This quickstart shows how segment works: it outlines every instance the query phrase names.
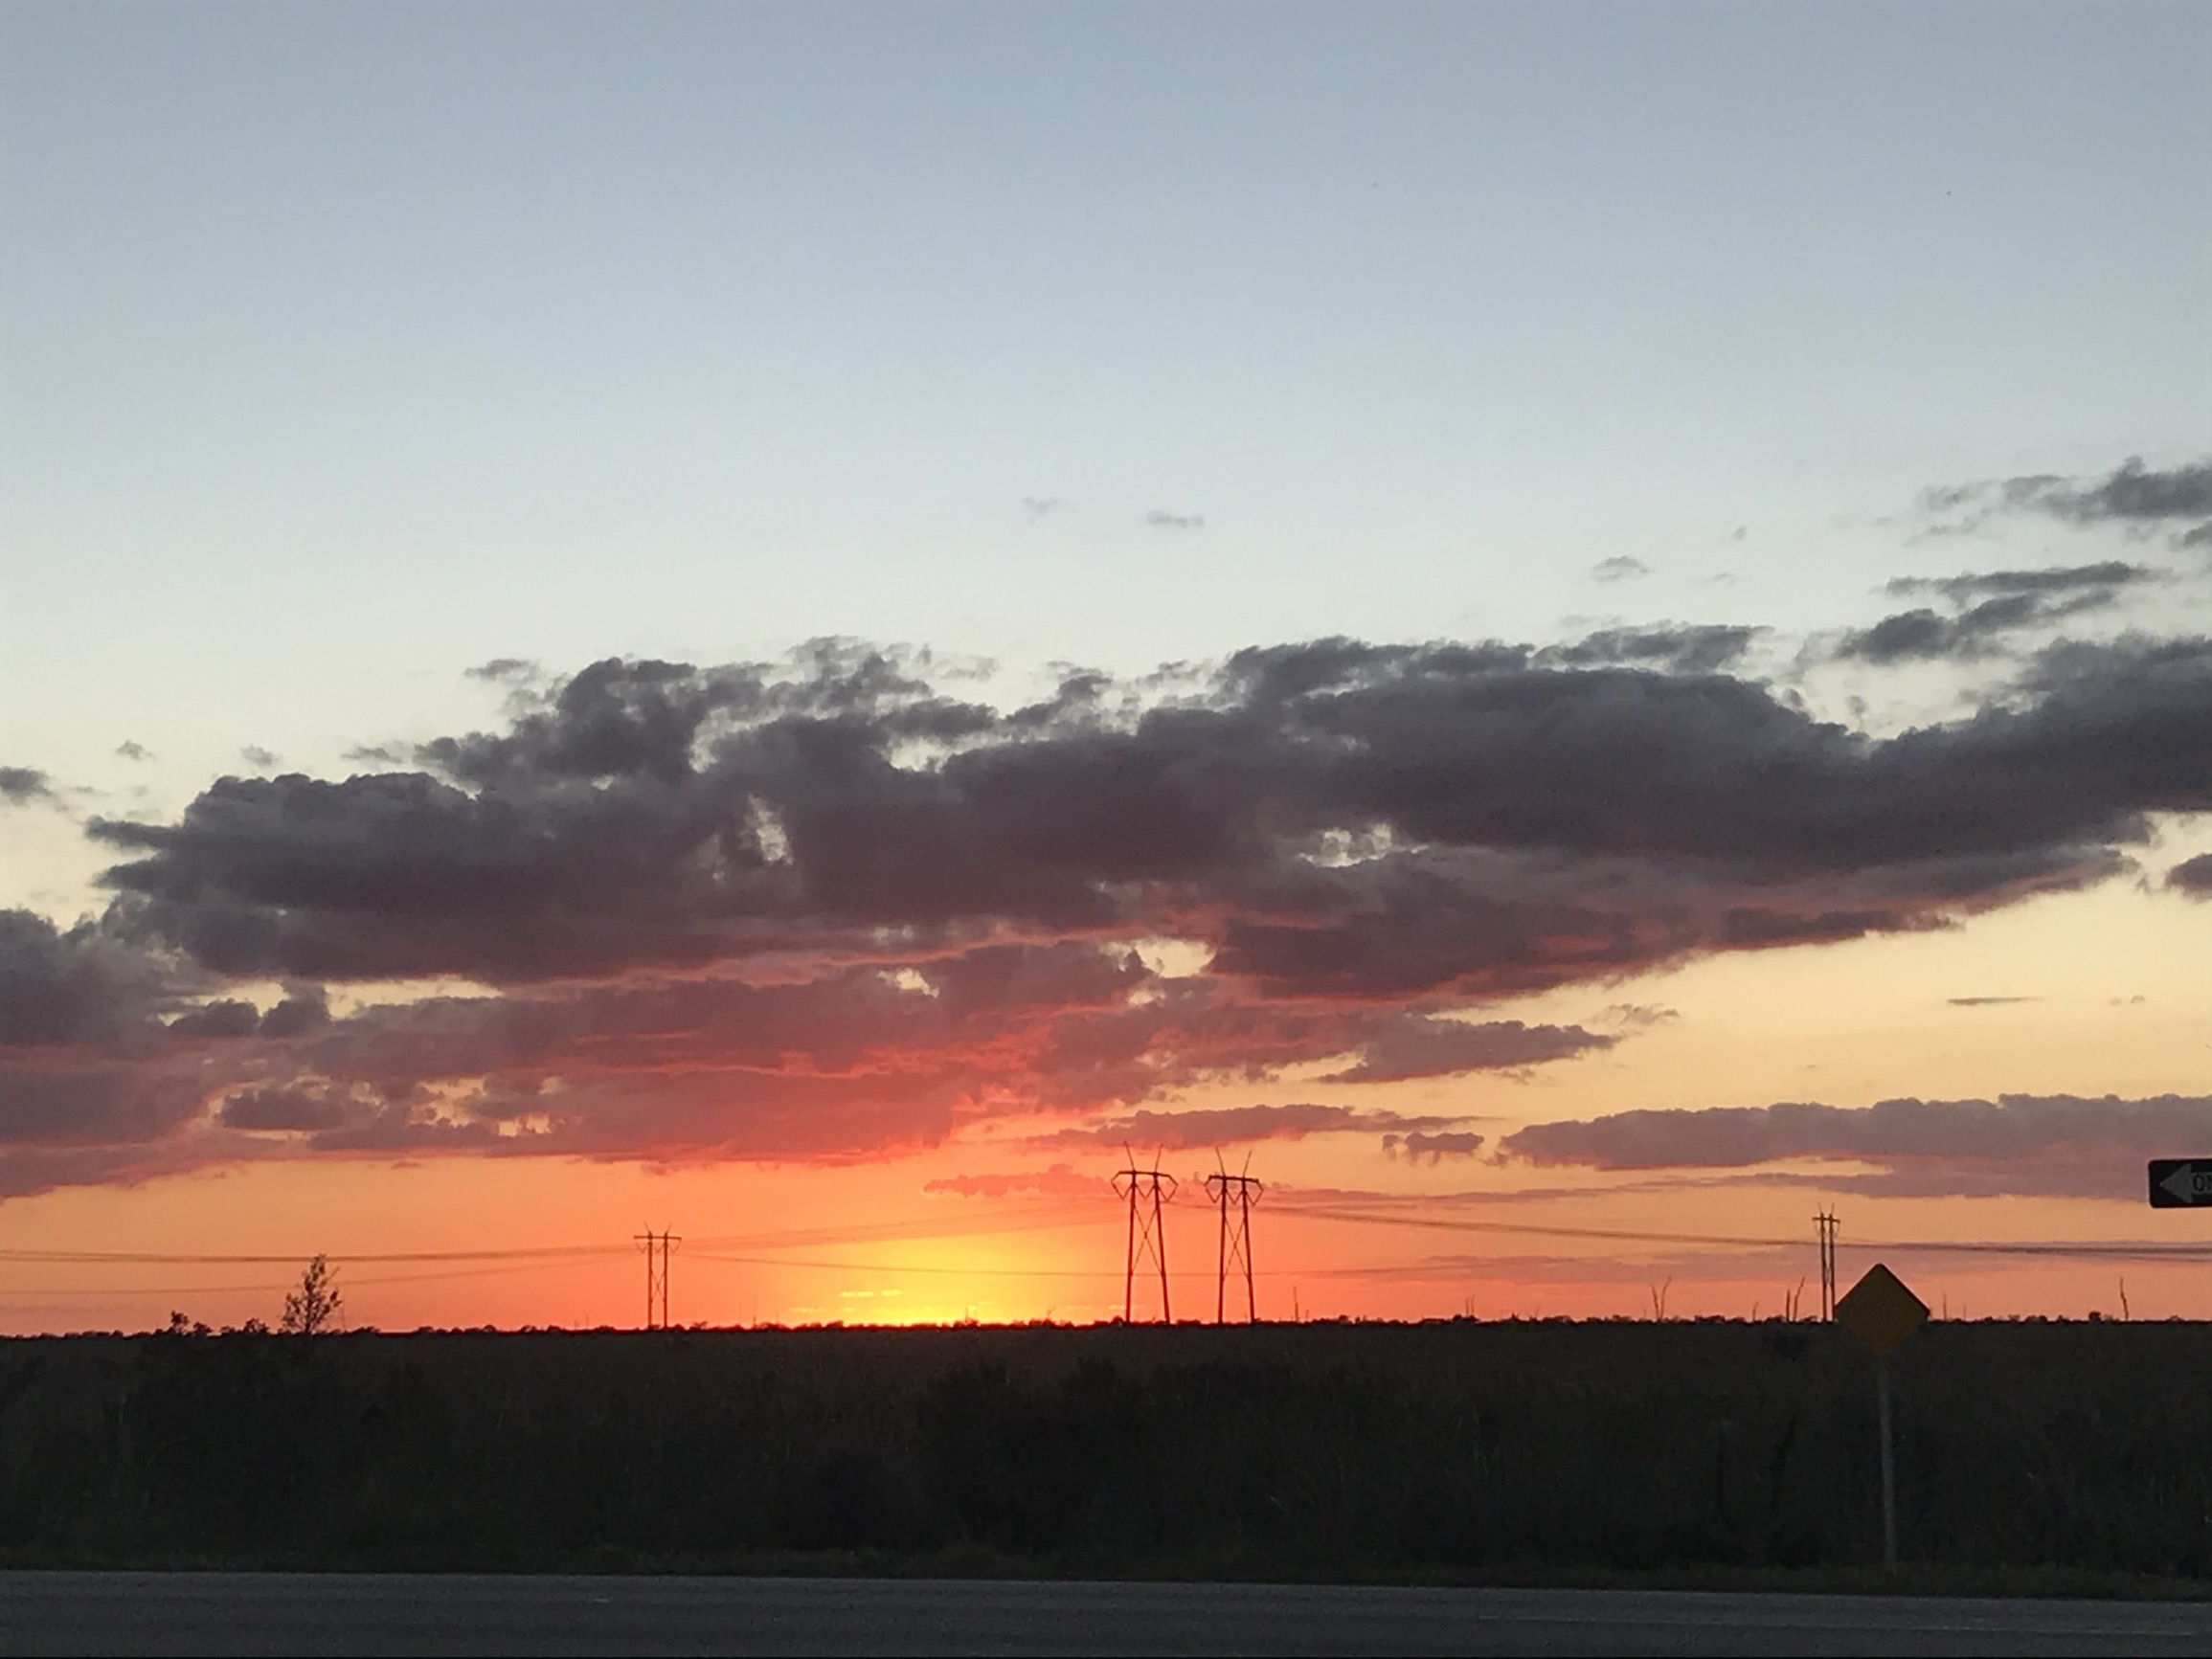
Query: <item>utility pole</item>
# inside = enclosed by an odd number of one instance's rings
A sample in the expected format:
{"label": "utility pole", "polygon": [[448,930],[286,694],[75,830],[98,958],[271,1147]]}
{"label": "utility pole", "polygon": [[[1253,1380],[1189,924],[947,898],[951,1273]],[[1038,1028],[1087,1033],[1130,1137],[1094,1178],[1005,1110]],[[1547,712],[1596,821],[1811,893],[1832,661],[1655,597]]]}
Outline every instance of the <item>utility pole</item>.
{"label": "utility pole", "polygon": [[1824,1322],[1833,1320],[1837,1296],[1836,1252],[1838,1217],[1825,1209],[1816,1216],[1817,1247],[1819,1254],[1821,1318]]}
{"label": "utility pole", "polygon": [[666,1231],[656,1234],[649,1229],[634,1238],[645,1258],[645,1330],[668,1329],[670,1324],[668,1312],[669,1260],[673,1248],[681,1244],[682,1239]]}
{"label": "utility pole", "polygon": [[1151,1169],[1137,1169],[1132,1154],[1129,1166],[1114,1177],[1115,1190],[1126,1199],[1128,1223],[1125,1273],[1125,1323],[1133,1322],[1134,1282],[1140,1259],[1148,1254],[1157,1266],[1161,1297],[1161,1323],[1171,1323],[1162,1208],[1178,1188],[1174,1177],[1161,1173],[1157,1152]]}
{"label": "utility pole", "polygon": [[1220,1240],[1217,1273],[1217,1324],[1226,1323],[1226,1290],[1233,1270],[1241,1267],[1247,1302],[1247,1323],[1257,1322],[1250,1231],[1251,1206],[1264,1190],[1263,1183],[1247,1173],[1232,1176],[1220,1169],[1216,1174],[1207,1177],[1205,1184],[1220,1214]]}

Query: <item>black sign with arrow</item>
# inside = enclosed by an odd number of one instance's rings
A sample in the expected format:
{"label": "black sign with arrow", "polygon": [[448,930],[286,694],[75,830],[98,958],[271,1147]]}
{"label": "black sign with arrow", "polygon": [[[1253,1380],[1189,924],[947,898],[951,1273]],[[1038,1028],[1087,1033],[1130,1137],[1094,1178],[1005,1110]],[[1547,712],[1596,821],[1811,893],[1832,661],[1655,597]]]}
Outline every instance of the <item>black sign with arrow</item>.
{"label": "black sign with arrow", "polygon": [[2153,1207],[2180,1207],[2212,1206],[2212,1157],[2194,1159],[2157,1159],[2150,1161],[2148,1167],[2149,1201]]}

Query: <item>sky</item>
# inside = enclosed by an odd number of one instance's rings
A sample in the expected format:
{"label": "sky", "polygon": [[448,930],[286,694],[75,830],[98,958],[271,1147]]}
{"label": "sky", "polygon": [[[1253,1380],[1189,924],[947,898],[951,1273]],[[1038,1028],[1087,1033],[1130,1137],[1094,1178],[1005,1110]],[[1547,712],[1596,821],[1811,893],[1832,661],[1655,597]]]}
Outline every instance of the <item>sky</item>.
{"label": "sky", "polygon": [[677,1231],[677,1322],[1104,1318],[1124,1312],[1122,1166],[1167,1171],[1174,1314],[1213,1315],[1219,1230],[1203,1177],[1250,1171],[1262,1317],[1771,1314],[1811,1302],[1813,1213],[1839,1213],[1846,1281],[1880,1255],[1943,1312],[2212,1316],[2201,1221],[2145,1205],[2143,1160],[2212,1153],[2212,25],[2201,6],[164,5],[0,2],[0,1332],[268,1319],[306,1255],[337,1260],[351,1319],[383,1327],[637,1323],[646,1229]]}

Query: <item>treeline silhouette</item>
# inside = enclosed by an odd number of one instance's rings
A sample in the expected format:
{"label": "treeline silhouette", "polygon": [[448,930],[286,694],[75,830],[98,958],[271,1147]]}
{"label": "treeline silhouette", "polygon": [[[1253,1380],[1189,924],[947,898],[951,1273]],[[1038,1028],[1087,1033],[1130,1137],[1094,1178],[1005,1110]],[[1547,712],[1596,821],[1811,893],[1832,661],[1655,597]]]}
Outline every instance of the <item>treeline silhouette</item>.
{"label": "treeline silhouette", "polygon": [[[521,1333],[84,1336],[0,1340],[0,1559],[19,1564],[178,1563],[508,1568],[847,1564],[1171,1575],[1393,1575],[1544,1565],[1622,1568],[1832,1566],[1879,1558],[1879,1490],[1872,1363],[1833,1328],[1778,1323],[1436,1322],[1418,1325]],[[2212,1327],[2193,1324],[1932,1324],[1894,1359],[1901,1529],[1907,1559],[1972,1567],[2040,1566],[2212,1578]]]}

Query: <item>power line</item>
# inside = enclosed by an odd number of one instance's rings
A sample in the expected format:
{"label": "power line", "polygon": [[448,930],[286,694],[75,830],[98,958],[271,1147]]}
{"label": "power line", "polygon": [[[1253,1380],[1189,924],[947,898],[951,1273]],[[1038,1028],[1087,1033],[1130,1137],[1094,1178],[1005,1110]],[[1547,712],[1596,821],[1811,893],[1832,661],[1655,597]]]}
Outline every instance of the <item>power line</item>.
{"label": "power line", "polygon": [[1836,1257],[1839,1219],[1825,1208],[1815,1217],[1820,1278],[1821,1321],[1833,1322],[1837,1298],[1837,1267]]}
{"label": "power line", "polygon": [[[1296,1215],[1331,1222],[1491,1234],[1565,1238],[1621,1243],[1666,1244],[1731,1248],[1801,1249],[1802,1238],[1696,1234],[1390,1215],[1291,1202]],[[2212,1259],[2212,1243],[2169,1244],[2142,1241],[2065,1241],[2030,1242],[1891,1239],[1855,1241],[1852,1248],[1870,1251],[2009,1255],[2063,1258],[2200,1262]]]}
{"label": "power line", "polygon": [[[575,1244],[424,1251],[241,1253],[72,1250],[0,1248],[0,1265],[271,1266],[292,1267],[319,1253],[335,1262],[386,1265],[604,1258],[623,1253],[620,1244]],[[932,1219],[695,1239],[695,1244],[733,1248],[800,1247],[808,1244],[969,1237],[1085,1225],[1091,1216],[1056,1205],[1050,1212],[951,1223]]]}
{"label": "power line", "polygon": [[[810,1243],[891,1242],[1060,1228],[1087,1224],[1086,1216],[1058,1211],[956,1225],[925,1220],[696,1239],[694,1259],[750,1267],[937,1277],[1091,1280],[1108,1277],[1104,1270],[967,1267],[802,1259],[757,1253]],[[1292,1212],[1317,1221],[1466,1233],[1728,1249],[1801,1250],[1801,1239],[1611,1228],[1394,1214],[1298,1201],[1295,1194],[1285,1200]],[[2124,1240],[2023,1241],[1894,1239],[1852,1241],[1854,1251],[1978,1258],[2186,1265],[2212,1261],[2212,1244]],[[348,1265],[450,1266],[452,1270],[351,1279],[361,1289],[584,1266],[620,1254],[623,1246],[584,1244],[470,1250],[375,1252],[330,1256]],[[0,1264],[96,1267],[194,1265],[296,1267],[305,1254],[3,1249]],[[106,1301],[137,1296],[248,1293],[282,1289],[279,1283],[7,1290],[4,1295]],[[1443,1264],[1344,1264],[1323,1268],[1253,1270],[1253,1277],[1315,1276],[1354,1279],[1433,1271],[1448,1275]],[[1203,1278],[1202,1270],[1174,1275],[1155,1257],[1165,1307],[1167,1283],[1174,1277]],[[1140,1192],[1139,1220],[1148,1234],[1160,1219]],[[1135,1251],[1125,1265],[1125,1316],[1132,1312]],[[758,1242],[755,1251],[729,1254],[727,1245]],[[666,1295],[656,1283],[656,1314],[665,1312]],[[1217,1267],[1217,1297],[1225,1284],[1226,1264]],[[1173,1177],[1162,1176],[1163,1203]]]}
{"label": "power line", "polygon": [[41,1265],[207,1265],[296,1267],[317,1253],[347,1263],[398,1264],[579,1258],[619,1254],[619,1246],[573,1245],[485,1250],[353,1253],[298,1252],[280,1254],[243,1254],[158,1252],[0,1250],[0,1263]]}

